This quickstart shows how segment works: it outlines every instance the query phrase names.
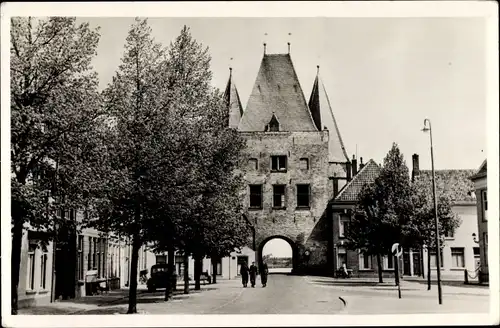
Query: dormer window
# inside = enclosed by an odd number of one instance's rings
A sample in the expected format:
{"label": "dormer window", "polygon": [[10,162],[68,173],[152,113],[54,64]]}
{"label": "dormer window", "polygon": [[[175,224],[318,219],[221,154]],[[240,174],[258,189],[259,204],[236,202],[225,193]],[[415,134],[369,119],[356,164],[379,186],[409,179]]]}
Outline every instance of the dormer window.
{"label": "dormer window", "polygon": [[266,131],[273,132],[279,132],[280,128],[280,125],[275,115],[273,113],[273,115],[269,123],[268,122],[268,127],[266,130]]}

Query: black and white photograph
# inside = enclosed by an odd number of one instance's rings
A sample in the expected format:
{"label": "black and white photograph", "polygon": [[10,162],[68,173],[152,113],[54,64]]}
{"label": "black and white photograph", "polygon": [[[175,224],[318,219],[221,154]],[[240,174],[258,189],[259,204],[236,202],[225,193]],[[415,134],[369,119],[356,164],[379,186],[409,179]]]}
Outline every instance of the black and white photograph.
{"label": "black and white photograph", "polygon": [[108,3],[2,3],[2,111],[2,325],[8,327],[159,326],[203,326],[382,325],[499,324],[499,282],[498,21],[498,3],[486,1],[236,2]]}

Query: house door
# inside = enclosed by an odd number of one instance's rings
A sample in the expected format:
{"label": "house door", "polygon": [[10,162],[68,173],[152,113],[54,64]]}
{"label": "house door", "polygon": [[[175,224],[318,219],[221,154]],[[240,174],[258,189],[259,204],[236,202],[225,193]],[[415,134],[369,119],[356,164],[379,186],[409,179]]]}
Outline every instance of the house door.
{"label": "house door", "polygon": [[408,250],[404,248],[403,253],[403,274],[406,275],[411,275],[410,266],[410,255]]}
{"label": "house door", "polygon": [[415,252],[413,252],[413,274],[416,276],[421,276],[422,272],[421,271],[421,257],[419,252],[417,251]]}

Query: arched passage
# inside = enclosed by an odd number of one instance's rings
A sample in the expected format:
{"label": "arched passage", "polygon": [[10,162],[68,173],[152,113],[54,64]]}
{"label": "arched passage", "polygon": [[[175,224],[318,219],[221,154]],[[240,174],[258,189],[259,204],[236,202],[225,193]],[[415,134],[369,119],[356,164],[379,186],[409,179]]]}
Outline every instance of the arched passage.
{"label": "arched passage", "polygon": [[[270,273],[293,273],[296,271],[297,263],[297,248],[294,242],[289,238],[282,236],[270,236],[259,243],[257,258],[259,267],[262,264],[264,259],[271,254],[274,259],[274,262],[270,259],[266,259]],[[283,264],[287,264],[285,269]],[[291,262],[289,266],[287,262]],[[287,259],[291,257],[291,260]]]}

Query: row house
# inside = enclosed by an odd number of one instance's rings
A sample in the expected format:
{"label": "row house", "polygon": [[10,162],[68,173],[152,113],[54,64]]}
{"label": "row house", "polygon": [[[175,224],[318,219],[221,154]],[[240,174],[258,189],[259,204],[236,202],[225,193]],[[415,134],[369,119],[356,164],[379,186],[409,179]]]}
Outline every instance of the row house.
{"label": "row house", "polygon": [[488,217],[487,180],[487,161],[485,160],[482,164],[477,172],[470,178],[474,185],[474,190],[477,201],[476,203],[477,219],[477,234],[472,236],[478,247],[480,262],[480,269],[478,273],[480,283],[489,283],[488,250]]}

